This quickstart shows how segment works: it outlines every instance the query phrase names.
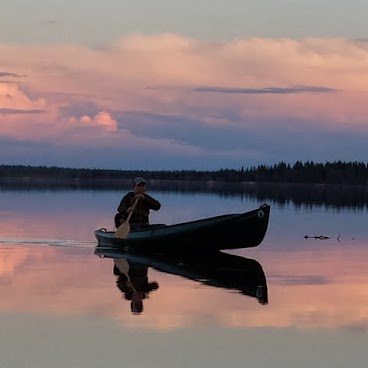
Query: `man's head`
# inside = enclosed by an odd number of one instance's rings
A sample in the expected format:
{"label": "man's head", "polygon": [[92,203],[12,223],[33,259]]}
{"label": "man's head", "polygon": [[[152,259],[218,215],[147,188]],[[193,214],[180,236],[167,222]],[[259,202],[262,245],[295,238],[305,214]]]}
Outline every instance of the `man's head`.
{"label": "man's head", "polygon": [[135,193],[141,193],[143,194],[145,190],[146,180],[142,177],[136,177],[134,180],[134,189]]}
{"label": "man's head", "polygon": [[134,291],[136,292],[133,292],[131,303],[131,310],[132,314],[137,315],[141,314],[143,311],[143,300],[142,293],[140,292]]}

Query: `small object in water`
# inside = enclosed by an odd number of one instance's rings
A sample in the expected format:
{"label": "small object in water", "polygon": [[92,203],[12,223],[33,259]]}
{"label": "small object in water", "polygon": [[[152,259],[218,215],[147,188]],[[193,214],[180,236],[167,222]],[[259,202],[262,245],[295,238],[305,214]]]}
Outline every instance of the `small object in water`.
{"label": "small object in water", "polygon": [[330,239],[330,237],[321,235],[317,238],[321,240]]}
{"label": "small object in water", "polygon": [[319,236],[311,236],[305,235],[304,238],[307,239],[311,238],[316,239],[323,240],[330,239],[330,237],[321,235]]}

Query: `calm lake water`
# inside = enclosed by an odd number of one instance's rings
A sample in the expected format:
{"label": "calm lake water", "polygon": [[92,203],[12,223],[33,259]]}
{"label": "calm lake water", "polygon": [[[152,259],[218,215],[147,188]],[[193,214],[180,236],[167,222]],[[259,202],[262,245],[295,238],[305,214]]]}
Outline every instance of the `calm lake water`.
{"label": "calm lake water", "polygon": [[[268,290],[268,303],[261,303],[254,297],[221,287],[215,287],[180,276],[148,269],[148,278],[159,285],[143,301],[143,313],[132,314],[130,304],[117,286],[111,258],[101,258],[94,254],[96,244],[93,231],[102,227],[112,229],[115,209],[125,191],[21,191],[2,190],[0,196],[0,366],[5,368],[26,367],[99,368],[103,366],[139,367],[299,367],[362,367],[367,365],[368,315],[368,236],[366,207],[359,208],[282,204],[271,203],[271,218],[266,238],[258,248],[237,250],[230,253],[257,261],[265,273]],[[174,193],[157,191],[150,193],[163,203],[161,210],[151,214],[151,222],[171,224],[225,213],[242,212],[258,207],[262,202],[234,195],[229,197],[211,193]],[[329,236],[326,240],[304,239],[304,235],[315,236]]]}

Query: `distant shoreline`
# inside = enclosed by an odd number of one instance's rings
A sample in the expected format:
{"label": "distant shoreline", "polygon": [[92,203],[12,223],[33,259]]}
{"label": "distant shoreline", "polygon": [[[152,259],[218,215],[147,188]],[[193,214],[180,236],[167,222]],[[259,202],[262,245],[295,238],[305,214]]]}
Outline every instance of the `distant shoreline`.
{"label": "distant shoreline", "polygon": [[11,165],[0,165],[0,183],[27,184],[53,184],[78,185],[82,182],[84,185],[113,186],[130,184],[135,176],[142,176],[154,185],[158,183],[193,182],[207,183],[213,185],[228,183],[235,183],[244,185],[267,183],[279,184],[346,185],[368,186],[368,164],[363,162],[327,162],[323,164],[311,162],[302,163],[298,161],[292,165],[281,162],[272,166],[260,165],[248,168],[242,167],[238,170],[230,169],[223,169],[215,171],[179,170],[174,171],[166,170],[157,171],[129,170],[85,169],[37,166]]}

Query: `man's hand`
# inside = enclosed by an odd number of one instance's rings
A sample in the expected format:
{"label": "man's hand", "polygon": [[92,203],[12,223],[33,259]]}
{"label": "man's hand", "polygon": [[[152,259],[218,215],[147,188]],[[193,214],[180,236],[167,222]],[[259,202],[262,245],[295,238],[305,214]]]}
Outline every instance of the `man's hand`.
{"label": "man's hand", "polygon": [[145,196],[142,194],[137,194],[133,197],[134,201],[134,202],[139,199],[145,199]]}
{"label": "man's hand", "polygon": [[133,209],[134,203],[138,200],[144,200],[145,198],[146,197],[142,194],[136,194],[131,200],[132,206],[130,206],[127,210],[128,213],[132,211]]}

